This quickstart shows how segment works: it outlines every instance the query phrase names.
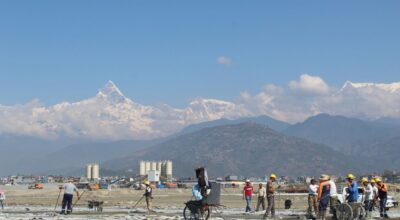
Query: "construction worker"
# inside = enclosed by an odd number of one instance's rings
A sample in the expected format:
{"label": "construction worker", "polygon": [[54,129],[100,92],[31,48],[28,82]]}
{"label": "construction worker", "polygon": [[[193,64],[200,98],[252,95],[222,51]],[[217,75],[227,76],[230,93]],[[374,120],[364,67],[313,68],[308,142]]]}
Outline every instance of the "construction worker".
{"label": "construction worker", "polygon": [[264,188],[262,183],[259,183],[259,187],[257,191],[256,190],[258,200],[257,202],[257,206],[256,211],[258,212],[261,205],[263,212],[265,209],[265,201],[266,193],[266,189]]}
{"label": "construction worker", "polygon": [[312,179],[308,188],[308,215],[311,216],[313,215],[313,208],[314,210],[315,216],[319,215],[318,214],[317,202],[318,192],[318,186],[315,179]]}
{"label": "construction worker", "polygon": [[0,204],[2,209],[4,209],[4,207],[6,196],[4,191],[0,191]]}
{"label": "construction worker", "polygon": [[374,196],[373,198],[373,188],[371,184],[369,183],[368,179],[364,177],[361,182],[362,182],[363,186],[364,196],[364,206],[366,213],[366,217],[371,217],[372,208]]}
{"label": "construction worker", "polygon": [[147,180],[145,181],[144,182],[145,188],[145,192],[143,196],[145,197],[146,201],[146,205],[147,207],[148,213],[152,212],[152,198],[153,200],[152,192],[153,190],[151,186],[149,181]]}
{"label": "construction worker", "polygon": [[379,178],[376,178],[376,185],[378,189],[378,195],[380,202],[380,217],[388,218],[388,216],[386,212],[386,208],[387,196],[388,189],[386,184],[382,182],[383,181]]}
{"label": "construction worker", "polygon": [[357,202],[358,198],[358,186],[356,181],[354,180],[355,178],[353,174],[348,174],[347,177],[347,190],[348,194],[347,201],[350,203]]}
{"label": "construction worker", "polygon": [[243,189],[243,199],[246,200],[246,207],[245,212],[251,212],[251,203],[252,195],[254,190],[252,185],[250,181],[251,180],[246,179],[244,188]]}
{"label": "construction worker", "polygon": [[337,187],[334,178],[330,177],[330,181],[329,179],[330,185],[330,199],[329,203],[330,209],[332,213],[333,216],[332,219],[337,219],[337,212],[336,212],[338,204]]}
{"label": "construction worker", "polygon": [[376,205],[379,198],[378,193],[379,195],[379,191],[376,185],[376,183],[375,178],[372,178],[371,182],[370,180],[373,192],[373,201],[372,208],[374,211],[374,208]]}
{"label": "construction worker", "polygon": [[319,208],[319,218],[321,218],[323,220],[327,219],[326,218],[326,212],[330,198],[330,189],[331,187],[329,179],[330,179],[328,175],[322,174],[319,179],[321,181],[320,182],[318,190],[318,199],[319,205],[318,210]]}
{"label": "construction worker", "polygon": [[275,188],[274,184],[276,181],[277,177],[275,174],[271,174],[268,181],[267,182],[266,188],[267,194],[267,201],[268,205],[265,213],[263,217],[263,219],[266,219],[268,216],[270,212],[273,219],[275,216],[275,202],[274,198],[275,192]]}
{"label": "construction worker", "polygon": [[62,204],[62,209],[60,214],[64,214],[66,215],[72,213],[72,204],[74,191],[79,199],[79,195],[80,197],[77,187],[70,181],[68,183],[64,184],[64,186],[59,188],[64,190],[64,192]]}

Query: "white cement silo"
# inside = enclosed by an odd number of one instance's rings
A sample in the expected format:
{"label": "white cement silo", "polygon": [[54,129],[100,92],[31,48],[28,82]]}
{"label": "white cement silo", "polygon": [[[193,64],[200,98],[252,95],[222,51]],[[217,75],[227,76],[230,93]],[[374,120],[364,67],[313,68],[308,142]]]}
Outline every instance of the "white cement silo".
{"label": "white cement silo", "polygon": [[92,178],[92,164],[87,164],[86,167],[86,176],[87,180],[91,180]]}
{"label": "white cement silo", "polygon": [[145,166],[145,161],[140,161],[139,164],[139,175],[141,176],[145,176],[146,174],[146,166],[145,168],[146,164]]}
{"label": "white cement silo", "polygon": [[97,180],[100,179],[100,174],[99,172],[100,168],[98,164],[93,164],[92,167],[92,178],[93,180]]}
{"label": "white cement silo", "polygon": [[162,162],[160,161],[158,162],[157,163],[157,169],[155,169],[161,173],[162,171]]}
{"label": "white cement silo", "polygon": [[173,173],[173,166],[172,161],[169,161],[169,159],[166,163],[166,169],[165,167],[166,171],[166,176],[169,178],[171,178]]}
{"label": "white cement silo", "polygon": [[151,169],[149,170],[154,170],[152,171],[157,170],[157,162],[153,161],[152,163],[151,161]]}
{"label": "white cement silo", "polygon": [[147,176],[148,171],[151,170],[151,162],[150,161],[146,161],[145,164],[145,172]]}

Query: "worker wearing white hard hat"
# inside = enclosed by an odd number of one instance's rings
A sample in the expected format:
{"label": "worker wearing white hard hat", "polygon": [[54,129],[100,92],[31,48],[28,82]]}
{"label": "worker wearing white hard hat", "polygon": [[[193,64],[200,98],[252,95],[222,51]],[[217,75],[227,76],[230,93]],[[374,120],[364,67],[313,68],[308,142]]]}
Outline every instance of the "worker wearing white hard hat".
{"label": "worker wearing white hard hat", "polygon": [[251,212],[251,203],[252,195],[254,190],[252,185],[250,181],[251,180],[246,179],[245,182],[246,183],[243,189],[243,199],[246,200],[246,205],[245,212]]}

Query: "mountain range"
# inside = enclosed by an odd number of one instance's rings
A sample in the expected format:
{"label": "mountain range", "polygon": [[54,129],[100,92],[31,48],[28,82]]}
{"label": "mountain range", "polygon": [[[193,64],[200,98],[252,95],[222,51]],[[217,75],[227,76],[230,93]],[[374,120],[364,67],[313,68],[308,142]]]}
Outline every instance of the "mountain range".
{"label": "mountain range", "polygon": [[[27,139],[28,143],[37,143],[38,148],[31,147],[37,151],[28,158],[26,153],[22,152],[2,167],[0,172],[5,173],[14,172],[38,174],[69,174],[77,175],[83,172],[84,164],[92,162],[100,162],[102,167],[114,174],[136,172],[139,160],[174,160],[175,175],[180,176],[191,175],[193,167],[205,165],[210,168],[213,175],[235,174],[260,176],[268,172],[277,172],[287,175],[296,175],[315,174],[323,171],[337,174],[350,171],[355,172],[378,171],[391,168],[395,169],[397,165],[395,159],[400,153],[397,149],[400,144],[400,135],[396,136],[399,127],[389,123],[384,123],[380,121],[368,121],[340,116],[322,114],[310,118],[301,123],[291,125],[265,116],[233,120],[223,119],[192,125],[175,134],[165,138],[150,140],[135,140],[100,142],[87,142],[71,144],[65,147],[55,147],[51,151],[45,150],[54,145],[54,142],[47,143],[39,140]],[[382,161],[382,157],[384,162],[376,163],[367,163],[374,160]],[[21,156],[23,160],[15,160]],[[8,160],[5,156],[3,163]]]}
{"label": "mountain range", "polygon": [[[271,91],[285,93],[279,88],[271,86],[267,87],[264,92],[257,95],[257,105],[251,106],[245,101],[230,102],[213,99],[195,99],[186,107],[181,109],[173,108],[167,105],[153,106],[141,105],[124,96],[114,83],[109,81],[94,97],[74,103],[65,102],[44,108],[37,102],[8,107],[0,106],[0,138],[0,175],[22,173],[28,174],[65,173],[70,172],[76,174],[87,162],[99,162],[112,172],[116,171],[126,173],[127,169],[135,171],[138,159],[174,159],[177,175],[188,175],[186,168],[208,163],[217,175],[224,173],[262,175],[269,169],[290,174],[302,174],[313,173],[316,166],[321,165],[323,169],[332,172],[340,172],[347,169],[361,171],[370,167],[365,161],[385,161],[372,166],[375,170],[395,169],[397,165],[396,158],[399,154],[400,119],[391,117],[392,113],[398,111],[397,103],[400,103],[400,84],[347,83],[333,94],[328,93],[331,89],[318,90],[312,103],[313,114],[304,121],[293,124],[260,113],[272,111],[283,118],[288,118],[277,111],[276,107],[285,104],[278,96],[272,96]],[[350,115],[357,115],[359,118],[332,114],[319,114],[315,109],[327,109],[326,112],[340,112],[344,109],[358,109],[367,106],[376,113],[385,112],[381,118],[372,118],[357,111],[352,111]],[[194,153],[192,160],[183,157],[181,151],[188,150]],[[324,163],[331,160],[325,154],[333,155],[338,164],[334,166]],[[294,114],[304,115],[301,108],[296,107],[290,110]],[[322,99],[335,102],[336,106],[330,106]],[[232,152],[247,152],[246,158]],[[274,151],[275,159],[264,153]],[[296,90],[298,94],[289,100],[306,94]],[[273,103],[264,103],[265,99],[280,101]],[[381,107],[375,105],[371,107],[370,103],[384,103]],[[298,85],[294,82],[291,89],[299,89]],[[304,164],[308,157],[312,160]],[[267,105],[259,107],[260,102]],[[259,158],[255,162],[250,158]],[[256,165],[261,162],[268,165]],[[315,91],[307,90],[307,94]],[[204,156],[202,150],[207,150]],[[296,169],[295,163],[300,164]]]}
{"label": "mountain range", "polygon": [[341,116],[334,116],[326,114],[321,114],[309,118],[303,122],[295,124],[289,127],[283,131],[284,134],[303,138],[318,143],[324,144],[344,153],[348,153],[352,151],[352,146],[372,142],[376,140],[387,139],[400,135],[400,126],[390,123],[385,123],[380,120],[372,121],[366,121],[358,119]]}
{"label": "mountain range", "polygon": [[245,123],[225,125],[205,128],[195,132],[184,134],[152,147],[137,151],[130,156],[116,159],[105,163],[104,166],[114,169],[125,169],[132,168],[137,169],[139,160],[162,160],[168,158],[174,162],[174,169],[177,175],[182,176],[192,176],[194,168],[201,166],[207,166],[211,175],[216,176],[222,176],[230,174],[234,174],[246,176],[260,176],[267,173],[275,172],[287,175],[316,175],[322,172],[333,173],[344,173],[352,169],[359,169],[360,166],[351,163],[351,159],[343,154],[323,145],[310,142],[306,140],[294,137],[288,137],[263,125],[249,122]]}

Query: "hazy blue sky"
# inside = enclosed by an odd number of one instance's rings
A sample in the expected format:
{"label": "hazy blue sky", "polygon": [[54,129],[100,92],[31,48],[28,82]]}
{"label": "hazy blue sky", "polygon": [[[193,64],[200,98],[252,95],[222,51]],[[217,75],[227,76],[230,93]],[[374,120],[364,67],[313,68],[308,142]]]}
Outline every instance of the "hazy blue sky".
{"label": "hazy blue sky", "polygon": [[[243,91],[258,92],[267,82],[283,85],[305,73],[322,77],[328,84],[339,87],[347,80],[358,82],[370,81],[377,82],[388,82],[399,81],[400,71],[400,1],[214,1],[98,1],[0,1],[0,104],[7,105],[28,102],[36,97],[47,105],[62,101],[74,101],[92,96],[109,80],[113,80],[126,95],[136,101],[145,104],[167,103],[174,106],[184,106],[191,98],[206,97],[230,100],[234,99]],[[221,56],[228,60],[220,59],[221,65],[216,61]]]}

